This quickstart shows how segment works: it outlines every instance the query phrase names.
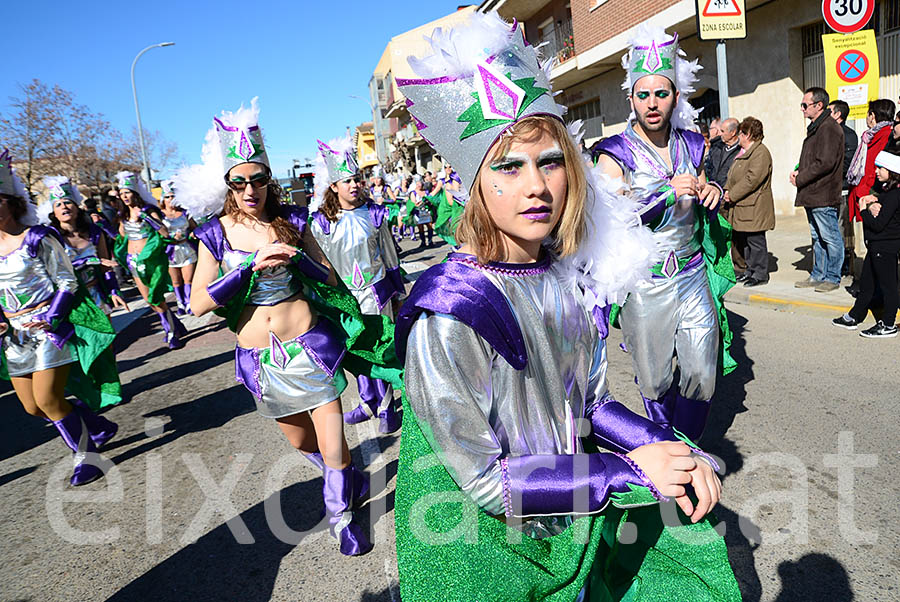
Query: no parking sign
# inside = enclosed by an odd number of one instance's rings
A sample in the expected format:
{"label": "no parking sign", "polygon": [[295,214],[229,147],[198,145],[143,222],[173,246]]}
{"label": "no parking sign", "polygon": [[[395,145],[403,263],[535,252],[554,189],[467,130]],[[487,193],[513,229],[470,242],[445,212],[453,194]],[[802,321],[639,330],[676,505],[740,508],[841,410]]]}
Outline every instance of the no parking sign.
{"label": "no parking sign", "polygon": [[868,101],[878,99],[879,89],[879,62],[874,30],[866,29],[849,35],[835,34],[822,35],[826,73],[826,87],[831,98],[843,100],[850,105],[849,119],[865,118],[868,110]]}

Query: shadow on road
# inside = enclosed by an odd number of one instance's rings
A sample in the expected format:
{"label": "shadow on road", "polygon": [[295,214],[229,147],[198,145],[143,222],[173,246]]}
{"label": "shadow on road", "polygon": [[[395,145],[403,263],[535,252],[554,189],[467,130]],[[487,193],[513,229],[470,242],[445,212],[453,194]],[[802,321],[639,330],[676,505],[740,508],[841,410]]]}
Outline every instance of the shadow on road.
{"label": "shadow on road", "polygon": [[[0,397],[0,460],[12,457],[59,437],[59,433],[54,427],[44,420],[27,414],[8,382],[3,381],[3,393]],[[61,441],[59,451],[61,456],[65,448]]]}
{"label": "shadow on road", "polygon": [[840,562],[829,555],[817,553],[810,553],[795,561],[786,561],[778,564],[778,572],[783,588],[774,602],[818,602],[824,600],[831,602],[851,602],[854,596],[847,572]]}
{"label": "shadow on road", "polygon": [[[186,378],[189,383],[191,378],[207,370],[222,364],[230,362],[234,356],[234,351],[228,351],[170,367],[165,369],[143,375],[128,382],[123,385],[123,393],[126,399],[136,394],[145,392],[158,386],[176,382]],[[130,362],[142,363],[151,357],[145,356],[136,360],[128,360],[119,362],[120,373],[135,367]],[[151,356],[158,355],[153,352]]]}

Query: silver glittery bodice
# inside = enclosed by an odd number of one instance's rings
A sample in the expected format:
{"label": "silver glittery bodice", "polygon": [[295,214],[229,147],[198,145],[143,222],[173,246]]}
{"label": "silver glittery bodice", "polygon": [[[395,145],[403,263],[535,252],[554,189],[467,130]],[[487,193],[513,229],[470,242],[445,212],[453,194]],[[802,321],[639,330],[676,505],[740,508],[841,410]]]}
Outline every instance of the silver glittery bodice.
{"label": "silver glittery bodice", "polygon": [[151,226],[141,219],[137,221],[124,220],[122,223],[125,236],[128,240],[133,241],[142,240],[148,238],[153,230]]}
{"label": "silver glittery bodice", "polygon": [[[667,184],[673,175],[688,173],[696,176],[697,172],[691,162],[689,150],[682,137],[674,133],[670,136],[669,151],[673,166],[671,170],[654,148],[637,135],[630,123],[623,135],[632,152],[637,168],[634,172],[623,166],[626,186],[629,190],[628,195],[637,201],[654,194],[663,186]],[[699,229],[700,225],[694,216],[696,198],[684,195],[668,208],[667,207],[653,233],[654,237],[660,249],[664,251],[674,251],[678,257],[689,257],[700,249]]]}
{"label": "silver glittery bodice", "polygon": [[57,290],[65,290],[74,293],[77,288],[77,283],[71,263],[62,246],[52,235],[46,235],[39,243],[37,256],[31,257],[24,244],[10,254],[0,257],[0,304],[5,312],[14,313],[50,299]]}
{"label": "silver glittery bodice", "polygon": [[330,224],[330,233],[326,234],[314,219],[311,224],[312,233],[319,245],[338,275],[346,284],[351,291],[357,291],[367,287],[385,278],[387,268],[395,267],[398,262],[387,225],[383,223],[381,228],[375,227],[370,216],[370,210],[365,204],[351,211],[341,211],[338,216],[338,221]]}
{"label": "silver glittery bodice", "polygon": [[[286,266],[278,266],[277,267],[264,269],[259,272],[250,296],[248,303],[252,305],[272,306],[292,297],[302,289],[302,284],[294,279]],[[232,249],[226,239],[221,267],[226,273],[238,267],[247,257],[249,253],[239,250]]]}
{"label": "silver glittery bodice", "polygon": [[173,218],[164,217],[162,220],[167,229],[169,236],[174,239],[186,239],[189,233],[189,222],[186,215],[182,214],[181,216]]}
{"label": "silver glittery bodice", "polygon": [[82,282],[86,284],[97,279],[99,275],[100,267],[100,262],[96,248],[90,241],[84,248],[76,249],[66,242],[63,246],[65,253],[73,265],[79,264],[75,270]]}
{"label": "silver glittery bodice", "polygon": [[605,345],[584,305],[580,290],[564,284],[555,267],[540,271],[503,273],[481,270],[507,299],[524,338],[528,361],[524,370],[516,370],[473,329],[447,314],[424,314],[413,324],[408,340],[405,368],[405,380],[408,399],[427,439],[462,490],[490,514],[503,514],[502,486],[499,459],[508,456],[540,454],[570,454],[582,451],[579,433],[586,407],[607,394]]}

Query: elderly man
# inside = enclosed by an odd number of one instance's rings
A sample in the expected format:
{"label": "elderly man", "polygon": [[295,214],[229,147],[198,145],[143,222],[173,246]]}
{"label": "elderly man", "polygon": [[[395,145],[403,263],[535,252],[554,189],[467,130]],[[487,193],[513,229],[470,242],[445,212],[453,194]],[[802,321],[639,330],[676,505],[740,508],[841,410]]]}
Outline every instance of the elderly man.
{"label": "elderly man", "polygon": [[794,206],[805,208],[810,227],[813,251],[813,268],[809,278],[795,283],[797,288],[814,288],[816,292],[829,292],[839,288],[844,257],[844,245],[839,224],[839,208],[841,201],[842,176],[845,140],[843,130],[826,109],[829,99],[827,91],[818,87],[811,87],[805,91],[800,107],[804,115],[810,122],[802,148],[798,167],[790,176],[791,183],[798,188]]}

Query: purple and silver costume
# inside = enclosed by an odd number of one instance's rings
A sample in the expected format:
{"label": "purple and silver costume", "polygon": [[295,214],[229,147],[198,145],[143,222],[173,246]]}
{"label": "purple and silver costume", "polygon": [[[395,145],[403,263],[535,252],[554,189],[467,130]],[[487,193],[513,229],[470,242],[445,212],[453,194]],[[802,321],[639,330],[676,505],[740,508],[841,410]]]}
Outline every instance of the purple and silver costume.
{"label": "purple and silver costume", "polygon": [[118,285],[114,272],[103,267],[97,252],[97,246],[104,231],[98,226],[91,223],[88,236],[89,244],[80,249],[73,248],[63,237],[64,250],[71,262],[77,277],[86,288],[93,302],[108,315],[112,310],[107,300],[109,295],[119,295]]}
{"label": "purple and silver costume", "polygon": [[[693,132],[672,128],[669,143],[672,168],[634,130],[631,122],[624,133],[608,138],[601,143],[599,151],[613,158],[623,171],[626,195],[644,205],[642,221],[651,230],[664,259],[653,271],[653,281],[641,283],[627,298],[619,317],[626,345],[632,356],[635,374],[649,417],[660,424],[677,428],[693,439],[698,439],[704,428],[715,386],[719,348],[719,326],[702,254],[703,231],[695,213],[699,209],[696,197],[684,196],[676,199],[669,181],[674,175],[686,173],[698,175],[703,158],[704,142],[700,135]],[[673,353],[680,371],[680,383],[674,384]]]}
{"label": "purple and silver costume", "polygon": [[163,217],[162,221],[167,229],[170,238],[179,240],[179,242],[167,245],[166,252],[169,262],[169,267],[181,268],[196,263],[198,259],[197,252],[187,238],[190,232],[188,217],[183,214],[181,216],[173,218]]}

